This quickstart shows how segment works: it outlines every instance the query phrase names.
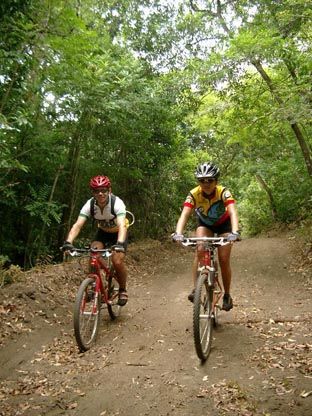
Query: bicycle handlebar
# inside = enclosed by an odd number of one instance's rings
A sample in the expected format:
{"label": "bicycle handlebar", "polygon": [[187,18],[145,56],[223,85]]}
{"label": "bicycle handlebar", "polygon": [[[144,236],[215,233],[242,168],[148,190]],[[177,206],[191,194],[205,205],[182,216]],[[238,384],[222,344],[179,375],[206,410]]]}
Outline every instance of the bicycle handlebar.
{"label": "bicycle handlebar", "polygon": [[226,245],[232,243],[226,239],[228,238],[226,237],[185,237],[182,241],[182,245],[185,246],[195,246],[199,244],[197,243],[206,243],[211,246],[221,246]]}
{"label": "bicycle handlebar", "polygon": [[111,254],[112,256],[112,248],[99,249],[89,248],[77,248],[75,247],[71,250],[66,251],[73,257],[78,256],[80,255],[78,254],[87,253],[102,253],[103,257],[105,254],[108,258]]}

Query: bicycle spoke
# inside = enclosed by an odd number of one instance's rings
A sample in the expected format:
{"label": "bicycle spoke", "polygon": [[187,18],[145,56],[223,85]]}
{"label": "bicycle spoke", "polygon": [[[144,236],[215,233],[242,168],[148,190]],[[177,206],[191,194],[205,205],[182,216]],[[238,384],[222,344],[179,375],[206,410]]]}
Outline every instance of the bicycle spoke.
{"label": "bicycle spoke", "polygon": [[205,322],[206,321],[204,326],[204,330],[202,332],[201,341],[202,345],[205,341],[207,335],[206,335],[208,331],[208,321],[206,318]]}

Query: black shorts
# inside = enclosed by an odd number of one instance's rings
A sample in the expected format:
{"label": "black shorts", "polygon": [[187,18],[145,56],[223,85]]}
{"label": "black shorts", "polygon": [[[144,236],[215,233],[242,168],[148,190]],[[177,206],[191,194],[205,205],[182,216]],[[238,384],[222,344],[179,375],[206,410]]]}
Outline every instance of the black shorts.
{"label": "black shorts", "polygon": [[[99,241],[103,243],[105,247],[109,247],[117,243],[118,237],[118,233],[110,233],[106,232],[99,228],[98,229],[92,241]],[[128,238],[126,238],[126,240],[124,243],[124,247],[126,250],[128,243]]]}
{"label": "black shorts", "polygon": [[223,223],[217,226],[209,226],[205,224],[199,219],[198,222],[198,226],[202,226],[205,227],[210,230],[215,234],[219,235],[227,233],[230,233],[232,229],[230,219],[227,220]]}

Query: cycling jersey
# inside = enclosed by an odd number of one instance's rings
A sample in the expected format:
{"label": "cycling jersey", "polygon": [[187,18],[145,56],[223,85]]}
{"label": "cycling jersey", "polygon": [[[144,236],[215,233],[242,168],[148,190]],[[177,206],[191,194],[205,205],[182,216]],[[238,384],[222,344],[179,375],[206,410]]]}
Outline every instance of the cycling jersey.
{"label": "cycling jersey", "polygon": [[[111,208],[111,195],[109,195],[109,199],[107,204],[102,210],[95,202],[94,207],[94,213],[93,218],[97,221],[97,226],[103,230],[103,231],[113,233],[118,232],[118,228],[116,220],[116,216],[126,216],[126,208],[124,203],[119,197],[115,196],[114,209],[114,216]],[[91,210],[91,203],[92,197],[85,204],[82,208],[79,215],[88,218],[92,217]]]}
{"label": "cycling jersey", "polygon": [[205,217],[205,222],[209,226],[217,226],[229,220],[229,215],[227,209],[228,204],[236,203],[230,191],[221,185],[217,185],[214,191],[211,195],[205,194],[202,190],[200,186],[198,186],[191,190],[185,201],[183,205],[190,208],[194,209],[198,209]]}

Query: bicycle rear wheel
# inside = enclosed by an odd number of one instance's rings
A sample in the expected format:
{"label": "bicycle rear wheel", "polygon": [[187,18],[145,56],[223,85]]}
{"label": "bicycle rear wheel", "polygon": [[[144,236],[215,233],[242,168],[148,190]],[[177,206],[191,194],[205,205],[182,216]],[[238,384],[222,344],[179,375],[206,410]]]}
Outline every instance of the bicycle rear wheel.
{"label": "bicycle rear wheel", "polygon": [[119,316],[120,312],[120,306],[117,304],[118,300],[119,286],[117,280],[113,277],[113,273],[109,276],[108,281],[108,302],[107,306],[108,312],[112,320],[116,319]]}
{"label": "bicycle rear wheel", "polygon": [[197,281],[194,298],[193,319],[193,332],[196,352],[200,360],[204,361],[208,358],[211,348],[213,325],[212,307],[213,295],[213,288],[208,285],[207,273],[201,273],[198,278]]}
{"label": "bicycle rear wheel", "polygon": [[74,324],[74,332],[77,344],[81,352],[87,351],[95,341],[98,332],[100,313],[100,304],[101,302],[99,294],[95,290],[95,282],[94,278],[88,277],[81,283],[75,301],[73,318]]}

